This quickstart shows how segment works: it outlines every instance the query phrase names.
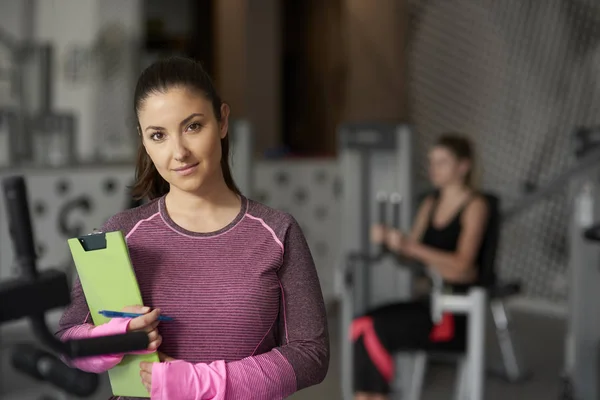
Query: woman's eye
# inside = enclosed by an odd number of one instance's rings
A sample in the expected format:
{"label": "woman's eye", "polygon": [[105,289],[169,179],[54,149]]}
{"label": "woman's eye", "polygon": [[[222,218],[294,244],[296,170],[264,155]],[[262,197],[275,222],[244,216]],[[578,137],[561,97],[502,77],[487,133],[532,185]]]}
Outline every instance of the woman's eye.
{"label": "woman's eye", "polygon": [[188,126],[188,130],[195,131],[196,131],[202,128],[202,125],[199,123],[193,123]]}
{"label": "woman's eye", "polygon": [[151,134],[150,137],[152,140],[157,141],[162,140],[164,138],[164,134],[161,132],[155,132]]}

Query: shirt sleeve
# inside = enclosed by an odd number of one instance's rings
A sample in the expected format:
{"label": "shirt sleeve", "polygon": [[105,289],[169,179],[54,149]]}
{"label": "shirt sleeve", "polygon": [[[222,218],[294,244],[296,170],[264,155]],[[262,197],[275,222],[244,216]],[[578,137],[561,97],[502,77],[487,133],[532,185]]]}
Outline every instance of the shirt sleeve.
{"label": "shirt sleeve", "polygon": [[[122,334],[126,333],[128,324],[130,319],[114,319],[104,324],[97,326],[90,324],[82,324],[71,327],[59,338],[64,341]],[[122,361],[123,354],[109,354],[99,356],[83,357],[75,359],[63,359],[68,365],[81,370],[94,373],[103,373],[114,367]]]}
{"label": "shirt sleeve", "polygon": [[283,261],[278,273],[282,289],[280,323],[280,346],[266,353],[231,362],[217,361],[210,364],[193,364],[182,361],[166,363],[154,363],[152,371],[152,398],[159,400],[171,400],[184,398],[197,400],[206,399],[240,400],[259,399],[283,399],[297,391],[322,382],[327,373],[329,364],[329,339],[325,306],[318,277],[312,256],[304,236],[297,222],[292,217],[283,242]]}

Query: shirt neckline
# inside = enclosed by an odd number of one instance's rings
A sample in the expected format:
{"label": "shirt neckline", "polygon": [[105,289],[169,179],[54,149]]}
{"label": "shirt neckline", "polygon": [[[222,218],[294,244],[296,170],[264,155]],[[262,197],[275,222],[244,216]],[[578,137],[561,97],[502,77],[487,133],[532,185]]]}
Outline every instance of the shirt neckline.
{"label": "shirt neckline", "polygon": [[165,224],[166,224],[172,229],[177,232],[187,236],[198,237],[213,237],[225,233],[235,227],[241,220],[247,212],[248,202],[247,198],[240,194],[241,203],[240,210],[234,219],[224,227],[216,231],[208,232],[196,232],[185,229],[173,221],[168,212],[166,206],[166,194],[159,199],[158,206],[160,215]]}

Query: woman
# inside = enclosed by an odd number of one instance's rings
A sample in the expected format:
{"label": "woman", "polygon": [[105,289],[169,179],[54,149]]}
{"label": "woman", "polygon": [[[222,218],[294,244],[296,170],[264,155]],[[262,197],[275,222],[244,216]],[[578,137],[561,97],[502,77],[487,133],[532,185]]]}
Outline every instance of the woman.
{"label": "woman", "polygon": [[[70,305],[61,319],[59,335],[63,340],[141,330],[148,332],[150,343],[148,351],[160,350],[161,363],[141,363],[140,376],[153,399],[171,400],[200,399],[282,399],[301,389],[322,382],[328,370],[329,344],[325,307],[314,263],[301,229],[292,216],[248,199],[241,194],[234,183],[228,163],[229,151],[228,132],[229,106],[221,101],[208,75],[198,63],[184,58],[170,58],[151,65],[140,75],[134,98],[140,142],[136,171],[135,196],[150,198],[150,203],[112,216],[101,231],[124,231],[145,306],[130,306],[128,310],[146,313],[134,319],[117,319],[96,327],[92,325],[80,282],[75,284]],[[73,360],[74,367],[91,372],[104,372],[120,362],[123,354]],[[160,313],[173,317],[174,321],[157,324]]]}
{"label": "woman", "polygon": [[[372,242],[385,243],[390,250],[418,261],[433,268],[444,280],[447,291],[464,292],[477,280],[481,245],[487,224],[488,210],[486,200],[473,189],[472,179],[473,161],[472,147],[467,139],[457,135],[443,135],[429,153],[429,169],[431,181],[437,190],[425,199],[420,206],[413,228],[409,235],[380,226],[374,226],[371,233]],[[392,354],[397,351],[413,349],[447,348],[464,348],[466,337],[466,317],[446,315],[438,326],[433,325],[429,304],[425,301],[387,305],[372,311],[354,321],[351,328],[351,337],[355,344],[354,369],[355,400],[387,399],[394,374]]]}

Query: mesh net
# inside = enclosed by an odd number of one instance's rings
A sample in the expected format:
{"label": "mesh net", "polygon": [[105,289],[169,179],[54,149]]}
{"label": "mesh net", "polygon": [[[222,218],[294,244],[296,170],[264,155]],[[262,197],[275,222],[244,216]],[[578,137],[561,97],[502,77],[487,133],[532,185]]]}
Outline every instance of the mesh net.
{"label": "mesh net", "polygon": [[[600,47],[600,7],[594,1],[554,0],[431,0],[411,2],[411,20],[409,50],[409,78],[411,113],[417,132],[421,179],[425,179],[426,170],[425,153],[440,133],[447,131],[463,132],[471,137],[476,146],[481,186],[500,194],[504,206],[508,206],[523,194],[525,183],[542,186],[567,168],[572,161],[571,134],[580,126],[597,124],[600,119],[597,112],[600,105]],[[504,226],[498,266],[501,278],[521,278],[528,296],[563,303],[566,298],[566,245],[570,200],[564,192],[541,202]]]}

